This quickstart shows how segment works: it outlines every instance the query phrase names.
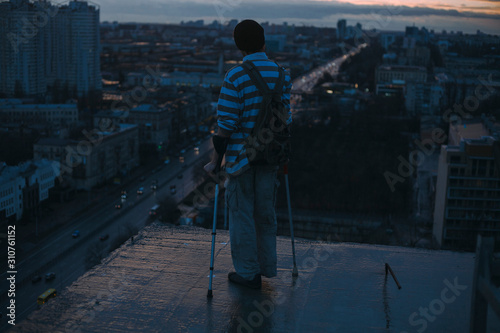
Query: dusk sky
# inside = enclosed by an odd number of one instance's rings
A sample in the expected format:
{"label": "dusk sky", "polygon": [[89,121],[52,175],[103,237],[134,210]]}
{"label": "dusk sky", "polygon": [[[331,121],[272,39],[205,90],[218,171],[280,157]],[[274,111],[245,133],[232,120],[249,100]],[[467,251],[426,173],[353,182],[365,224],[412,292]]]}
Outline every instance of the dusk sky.
{"label": "dusk sky", "polygon": [[124,0],[98,0],[94,2],[101,6],[101,21],[172,23],[184,21],[204,19],[206,24],[216,20],[223,23],[231,19],[239,19],[252,18],[260,22],[281,23],[286,22],[297,25],[312,25],[324,27],[333,27],[340,18],[346,19],[349,26],[359,22],[366,28],[375,28],[379,30],[404,30],[404,26],[413,25],[435,30],[460,31],[474,34],[478,29],[483,32],[500,35],[500,0],[407,0],[403,1],[393,0],[363,0],[359,1],[337,0],[276,0],[272,1],[252,0],[146,0],[139,1]]}

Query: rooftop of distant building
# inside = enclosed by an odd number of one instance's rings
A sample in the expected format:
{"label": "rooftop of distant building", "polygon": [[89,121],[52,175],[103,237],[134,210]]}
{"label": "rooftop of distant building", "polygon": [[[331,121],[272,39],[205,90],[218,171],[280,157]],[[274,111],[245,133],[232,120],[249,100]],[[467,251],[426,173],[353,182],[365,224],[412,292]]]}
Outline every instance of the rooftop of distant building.
{"label": "rooftop of distant building", "polygon": [[407,71],[421,72],[425,72],[427,71],[425,67],[417,66],[396,65],[389,65],[383,64],[385,65],[381,65],[377,68],[380,70],[396,71],[400,70]]}
{"label": "rooftop of distant building", "polygon": [[481,123],[475,123],[471,124],[467,124],[455,125],[450,126],[450,139],[454,140],[449,144],[455,145],[459,145],[460,141],[466,139],[480,139],[483,137],[490,135],[488,129]]}

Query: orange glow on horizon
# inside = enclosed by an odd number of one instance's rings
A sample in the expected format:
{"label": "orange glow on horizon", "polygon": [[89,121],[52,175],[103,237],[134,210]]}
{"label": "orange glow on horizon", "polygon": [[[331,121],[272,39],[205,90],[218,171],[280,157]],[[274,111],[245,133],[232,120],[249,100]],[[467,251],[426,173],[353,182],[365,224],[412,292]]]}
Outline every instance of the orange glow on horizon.
{"label": "orange glow on horizon", "polygon": [[361,0],[357,1],[349,0],[313,0],[320,2],[333,2],[350,4],[355,5],[381,6],[396,7],[400,6],[415,7],[422,7],[440,10],[455,10],[459,12],[468,12],[492,15],[498,15],[500,20],[500,5],[499,5],[493,1],[473,0],[444,0],[440,1],[430,0],[407,0],[403,1],[399,0]]}

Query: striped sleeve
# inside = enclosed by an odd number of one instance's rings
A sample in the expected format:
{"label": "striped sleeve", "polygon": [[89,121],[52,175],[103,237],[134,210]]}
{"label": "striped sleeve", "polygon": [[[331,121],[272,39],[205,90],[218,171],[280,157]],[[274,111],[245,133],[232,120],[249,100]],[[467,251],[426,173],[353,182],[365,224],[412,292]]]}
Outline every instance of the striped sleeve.
{"label": "striped sleeve", "polygon": [[243,104],[241,101],[241,97],[239,92],[234,85],[234,83],[229,80],[229,72],[225,78],[220,92],[217,109],[218,121],[218,125],[221,132],[225,132],[229,134],[235,131],[237,128],[241,111],[243,108]]}

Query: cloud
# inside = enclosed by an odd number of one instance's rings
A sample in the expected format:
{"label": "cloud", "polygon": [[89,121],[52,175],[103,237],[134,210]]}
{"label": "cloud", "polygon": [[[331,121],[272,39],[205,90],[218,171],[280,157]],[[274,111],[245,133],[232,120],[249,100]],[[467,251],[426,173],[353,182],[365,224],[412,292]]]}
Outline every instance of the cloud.
{"label": "cloud", "polygon": [[268,21],[272,23],[281,23],[285,21],[294,24],[303,24],[319,26],[335,26],[338,19],[343,18],[348,19],[350,23],[359,22],[368,26],[374,26],[373,22],[377,23],[375,27],[383,30],[387,29],[400,30],[409,24],[418,23],[434,29],[461,30],[474,32],[478,29],[494,34],[500,35],[499,27],[500,15],[494,15],[487,11],[475,12],[467,7],[459,11],[455,8],[443,7],[439,8],[400,6],[364,5],[355,5],[350,3],[298,0],[277,0],[271,1],[253,0],[250,4],[250,0],[212,0],[208,1],[194,0],[145,0],[141,2],[129,0],[99,0],[101,7],[101,20],[126,22],[177,23],[181,21],[197,20],[202,19],[208,22],[217,20],[223,23],[233,19],[241,20],[247,18],[252,18],[260,22]]}
{"label": "cloud", "polygon": [[[147,13],[154,15],[172,17],[189,17],[193,18],[210,16],[247,17],[276,20],[281,18],[308,19],[322,19],[334,15],[344,14],[349,15],[365,15],[373,14],[397,16],[432,16],[493,19],[500,20],[499,15],[469,11],[460,11],[453,9],[440,9],[425,7],[362,5],[355,5],[347,3],[323,2],[275,2],[271,3],[267,2],[249,2],[226,0],[216,0],[212,2],[183,1],[175,2],[151,2],[147,6],[145,2],[139,3],[123,0],[112,10],[124,13]],[[106,0],[100,0],[104,9]],[[499,0],[488,0],[498,2]]]}

